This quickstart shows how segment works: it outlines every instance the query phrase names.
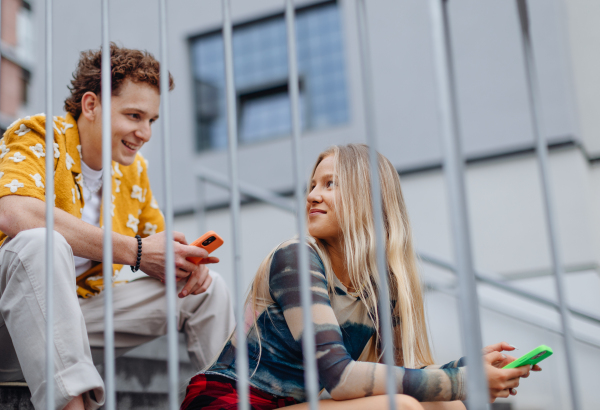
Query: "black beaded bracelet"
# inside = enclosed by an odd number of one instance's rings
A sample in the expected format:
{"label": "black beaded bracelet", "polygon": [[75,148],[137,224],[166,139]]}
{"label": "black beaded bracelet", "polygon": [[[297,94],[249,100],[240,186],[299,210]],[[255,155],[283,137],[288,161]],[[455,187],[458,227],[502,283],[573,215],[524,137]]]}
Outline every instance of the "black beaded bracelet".
{"label": "black beaded bracelet", "polygon": [[135,238],[137,239],[138,245],[137,260],[135,266],[136,267],[132,266],[131,267],[132,272],[136,272],[139,270],[140,266],[142,251],[142,240],[140,236],[136,234]]}

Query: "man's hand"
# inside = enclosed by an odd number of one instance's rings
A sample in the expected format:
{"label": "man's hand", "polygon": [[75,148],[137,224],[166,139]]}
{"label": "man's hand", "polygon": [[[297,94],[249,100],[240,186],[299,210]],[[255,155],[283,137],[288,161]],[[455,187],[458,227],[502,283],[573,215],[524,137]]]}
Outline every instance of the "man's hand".
{"label": "man's hand", "polygon": [[[164,281],[165,269],[166,262],[165,257],[165,242],[166,236],[165,231],[142,239],[142,256],[140,268],[143,272],[154,278]],[[185,258],[190,257],[195,257],[206,258],[204,263],[219,263],[218,258],[208,256],[207,250],[194,246],[189,246],[183,234],[179,232],[173,232],[174,241],[175,267],[175,273],[177,280],[181,280],[187,277],[199,267]]]}
{"label": "man's hand", "polygon": [[188,276],[186,284],[179,294],[179,298],[183,298],[191,294],[196,295],[206,292],[206,291],[212,282],[212,278],[209,274],[209,268],[204,264],[199,264],[193,272]]}

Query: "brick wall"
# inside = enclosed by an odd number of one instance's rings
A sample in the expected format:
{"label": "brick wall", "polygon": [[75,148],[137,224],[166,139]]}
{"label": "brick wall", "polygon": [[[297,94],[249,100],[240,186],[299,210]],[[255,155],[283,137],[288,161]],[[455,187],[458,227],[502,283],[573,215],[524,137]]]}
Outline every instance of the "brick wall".
{"label": "brick wall", "polygon": [[23,98],[23,91],[24,83],[22,78],[23,76],[23,69],[15,63],[3,58],[1,61],[0,70],[0,112],[7,116],[14,117],[18,115],[18,111],[21,106]]}
{"label": "brick wall", "polygon": [[[23,68],[14,62],[7,59],[2,56],[0,63],[0,115],[3,119],[12,120],[17,116],[20,108],[23,103],[24,89],[25,85],[23,79],[24,77]],[[23,5],[22,0],[1,0],[1,39],[3,49],[9,49],[18,46],[17,29],[17,16]],[[1,125],[6,126],[6,124],[0,124]]]}
{"label": "brick wall", "polygon": [[22,6],[22,0],[2,0],[1,3],[2,10],[1,11],[2,15],[1,26],[2,24],[1,33],[2,41],[6,44],[16,46],[17,44],[17,15]]}

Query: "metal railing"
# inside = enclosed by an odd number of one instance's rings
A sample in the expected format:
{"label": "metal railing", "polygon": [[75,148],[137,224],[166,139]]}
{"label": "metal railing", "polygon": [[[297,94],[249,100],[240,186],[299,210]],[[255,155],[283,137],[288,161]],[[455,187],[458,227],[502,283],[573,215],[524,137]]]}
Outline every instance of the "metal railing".
{"label": "metal railing", "polygon": [[[46,368],[47,410],[54,410],[54,340],[53,336],[54,300],[54,281],[53,277],[54,249],[53,237],[54,223],[54,178],[46,178],[45,183],[46,243],[45,255],[46,263],[46,308],[47,312],[46,333]],[[53,77],[52,54],[52,0],[46,0],[46,7],[45,22],[46,26],[45,59],[46,88],[45,99],[46,118],[45,127],[45,147],[53,147],[54,137],[52,110],[52,81]],[[53,172],[54,160],[53,155],[45,155],[45,162],[46,176],[48,171]]]}
{"label": "metal railing", "polygon": [[[470,368],[468,373],[469,409],[487,409],[488,396],[480,352],[482,345],[475,279],[558,309],[562,319],[562,330],[565,340],[573,409],[579,410],[569,316],[568,312],[598,322],[598,318],[567,307],[563,290],[563,276],[549,186],[546,144],[540,133],[540,105],[538,99],[525,0],[516,0],[519,12],[526,72],[540,167],[551,250],[559,298],[558,304],[475,273],[472,260],[465,193],[464,160],[459,142],[460,138],[449,26],[448,0],[429,0],[444,149],[444,165],[451,202],[456,266],[459,282],[462,333]],[[241,275],[240,192],[296,213],[298,233],[302,239],[305,233],[304,186],[301,171],[298,70],[295,48],[294,9],[293,0],[284,0],[288,39],[290,104],[292,127],[295,205],[262,190],[239,182],[237,166],[237,121],[233,64],[232,27],[229,0],[222,0],[230,180],[202,174],[200,178],[230,189],[233,232],[233,250],[237,331],[237,350],[238,388],[241,399],[239,409],[248,409],[248,361],[243,323],[243,294]],[[370,148],[372,194],[377,243],[384,244],[376,155],[377,137],[374,120],[366,7],[365,0],[356,0],[361,61],[362,89],[365,100],[366,135]],[[111,189],[105,189],[103,203],[105,229],[103,250],[105,290],[105,355],[106,409],[115,409],[114,348],[112,297]],[[161,117],[163,142],[166,236],[172,238],[173,214],[171,187],[168,54],[166,18],[166,0],[159,0]],[[311,410],[317,409],[318,390],[309,288],[310,281],[306,248],[299,246],[300,276],[305,335],[303,339],[306,385]],[[54,187],[52,178],[46,178],[47,276],[47,368],[47,409],[54,409],[53,315],[53,201]],[[166,282],[169,353],[169,409],[177,410],[178,367],[173,242],[166,240]],[[108,0],[102,0],[102,66],[103,182],[105,187],[111,187],[110,129],[110,70]],[[52,0],[46,0],[46,147],[53,147],[52,98]],[[393,347],[388,295],[384,246],[378,246],[377,263],[382,285],[381,297],[384,346]],[[386,348],[384,358],[389,367],[387,389],[391,408],[395,408],[392,348]],[[46,175],[52,175],[53,155],[46,155]],[[441,267],[446,265],[422,254],[422,259]]]}
{"label": "metal railing", "polygon": [[109,38],[109,13],[108,0],[102,0],[102,44],[101,77],[102,130],[102,166],[103,170],[102,181],[103,185],[102,194],[102,207],[104,228],[103,233],[103,267],[104,289],[104,312],[105,316],[104,335],[104,363],[106,392],[105,397],[105,409],[110,410],[116,410],[115,373],[115,360],[113,296],[112,282],[113,278],[112,219],[111,213],[112,207],[112,162],[111,101],[112,95],[111,56]]}
{"label": "metal railing", "polygon": [[229,185],[230,195],[230,205],[233,235],[233,272],[235,280],[235,286],[234,290],[235,302],[236,336],[237,340],[236,349],[236,369],[238,394],[242,399],[238,407],[241,410],[249,410],[248,396],[249,392],[248,371],[249,366],[248,359],[246,337],[244,330],[244,291],[242,287],[240,221],[240,192],[238,182],[237,142],[238,142],[236,95],[234,80],[232,26],[229,0],[222,0],[223,10],[223,35],[225,66],[227,112],[227,124],[229,148],[229,171],[231,180]]}
{"label": "metal railing", "polygon": [[450,200],[450,214],[452,222],[453,244],[461,294],[459,301],[460,320],[463,344],[469,366],[467,377],[468,394],[467,399],[469,408],[484,409],[488,408],[488,388],[481,355],[482,341],[478,299],[475,281],[467,205],[464,169],[465,165],[460,143],[460,134],[454,69],[449,26],[448,1],[440,0],[430,0],[430,5],[438,97],[444,153],[444,171],[447,181],[447,188]]}
{"label": "metal railing", "polygon": [[558,296],[562,326],[564,336],[565,352],[572,408],[576,410],[580,408],[577,375],[575,368],[574,343],[571,331],[570,317],[567,312],[562,255],[558,245],[558,233],[550,182],[548,159],[548,147],[546,141],[541,132],[541,104],[538,91],[538,80],[535,65],[530,33],[530,23],[527,4],[526,0],[516,0],[520,24],[528,94],[534,136],[536,143],[536,152],[540,169],[540,175],[543,197],[546,225],[548,232],[548,243],[550,251],[555,279],[555,286]]}
{"label": "metal railing", "polygon": [[357,0],[357,17],[361,66],[362,88],[365,113],[365,132],[369,150],[370,179],[371,187],[371,200],[375,231],[376,259],[380,285],[383,291],[378,292],[379,312],[380,310],[383,360],[386,366],[386,392],[388,396],[390,409],[396,409],[395,395],[397,391],[395,372],[394,347],[392,320],[389,290],[388,273],[386,257],[386,243],[384,229],[378,157],[378,141],[375,123],[373,89],[371,67],[370,68],[371,59],[368,34],[366,5],[364,0]]}
{"label": "metal railing", "polygon": [[[293,169],[295,192],[297,229],[301,245],[306,231],[306,220],[302,170],[300,135],[300,103],[298,69],[296,45],[295,14],[293,0],[285,0],[285,16],[287,32],[287,38],[289,77],[288,84],[290,100],[292,135]],[[317,410],[319,389],[316,361],[316,348],[315,333],[313,324],[312,309],[311,278],[309,270],[308,252],[306,246],[302,246],[298,246],[298,271],[300,276],[301,302],[303,313],[303,326],[302,349],[303,356],[305,385],[309,405],[311,410]]]}

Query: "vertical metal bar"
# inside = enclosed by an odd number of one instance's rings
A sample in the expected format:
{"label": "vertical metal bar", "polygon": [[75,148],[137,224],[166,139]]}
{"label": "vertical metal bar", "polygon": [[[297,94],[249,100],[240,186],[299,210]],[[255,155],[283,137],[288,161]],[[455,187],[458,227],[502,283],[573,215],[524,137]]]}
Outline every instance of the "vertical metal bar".
{"label": "vertical metal bar", "polygon": [[306,211],[305,186],[302,176],[302,169],[300,136],[301,132],[298,70],[296,44],[295,15],[293,0],[286,0],[285,14],[287,34],[289,77],[288,84],[289,89],[292,129],[292,142],[293,162],[296,208],[296,219],[299,238],[298,257],[298,266],[300,281],[301,301],[303,316],[303,326],[302,345],[304,364],[305,389],[311,410],[316,410],[318,406],[319,383],[316,362],[316,344],[312,313],[311,277],[309,270],[309,257],[307,248],[305,244],[306,226]]}
{"label": "vertical metal bar", "polygon": [[169,89],[170,83],[169,79],[168,62],[166,0],[159,0],[159,25],[160,47],[160,80],[161,110],[163,141],[165,209],[166,257],[166,270],[165,274],[167,305],[168,366],[169,382],[169,410],[178,410],[178,373],[179,369],[178,350],[178,338],[176,324],[176,288],[174,254],[173,237],[173,211],[171,185],[171,155]]}
{"label": "vertical metal bar", "polygon": [[206,183],[204,179],[200,177],[196,177],[197,197],[196,219],[197,223],[198,232],[199,232],[198,236],[202,235],[206,230],[206,200],[205,196],[206,188]]}
{"label": "vertical metal bar", "polygon": [[550,182],[549,172],[547,143],[542,134],[541,109],[541,102],[539,96],[538,82],[532,46],[530,30],[530,23],[528,13],[528,8],[526,0],[517,0],[517,6],[520,22],[522,43],[527,83],[528,96],[531,109],[532,128],[536,142],[536,151],[539,165],[545,212],[545,218],[548,231],[548,237],[553,269],[558,297],[562,328],[564,334],[565,356],[569,380],[571,399],[573,410],[580,409],[579,397],[577,389],[578,385],[574,353],[575,349],[573,336],[571,331],[570,318],[567,308],[567,304],[565,292],[564,267],[562,257],[558,243],[558,235]]}
{"label": "vertical metal bar", "polygon": [[377,266],[381,291],[378,293],[379,299],[379,314],[381,323],[382,337],[383,358],[386,365],[386,391],[388,395],[390,409],[396,409],[396,384],[393,335],[390,297],[389,293],[388,272],[386,258],[386,242],[384,236],[383,216],[377,147],[377,134],[375,121],[372,76],[370,63],[371,59],[369,43],[366,8],[365,0],[357,0],[357,13],[363,97],[363,104],[365,108],[365,114],[366,138],[369,149],[371,192],[371,201],[373,209],[377,256]]}
{"label": "vertical metal bar", "polygon": [[105,410],[112,410],[116,409],[115,371],[113,293],[112,284],[113,270],[112,225],[111,207],[112,201],[112,178],[111,171],[112,167],[111,130],[111,96],[112,90],[111,83],[112,79],[111,70],[111,53],[109,41],[109,27],[108,0],[102,0],[102,10],[101,14],[102,34],[101,80],[102,130],[102,144],[103,190],[102,206],[103,218],[103,260],[104,300],[104,362],[106,397]]}
{"label": "vertical metal bar", "polygon": [[45,35],[46,39],[45,52],[46,74],[45,78],[46,84],[46,117],[45,128],[46,132],[45,139],[46,152],[45,161],[45,171],[46,239],[46,353],[46,388],[47,410],[54,410],[55,399],[54,388],[54,341],[53,337],[54,305],[53,255],[54,209],[54,156],[50,154],[54,151],[54,136],[52,108],[52,80],[53,76],[52,67],[52,18],[53,4],[52,0],[46,0],[45,21]]}
{"label": "vertical metal bar", "polygon": [[453,232],[453,239],[460,294],[459,305],[463,345],[466,351],[468,365],[467,378],[468,395],[467,393],[468,407],[471,410],[489,409],[487,380],[483,367],[481,352],[482,345],[478,299],[471,250],[464,170],[464,163],[460,146],[460,135],[457,106],[456,91],[448,15],[448,0],[430,0],[433,45],[439,96],[439,105],[444,151],[444,169],[447,181]]}
{"label": "vertical metal bar", "polygon": [[240,215],[240,196],[238,176],[237,139],[238,141],[236,97],[234,78],[232,34],[232,26],[229,0],[222,0],[223,14],[223,35],[225,66],[227,111],[229,162],[229,167],[231,186],[230,203],[233,239],[233,264],[235,288],[235,309],[237,346],[236,350],[237,388],[240,400],[238,406],[239,410],[249,410],[248,363],[246,336],[244,330],[244,293],[241,266]]}

